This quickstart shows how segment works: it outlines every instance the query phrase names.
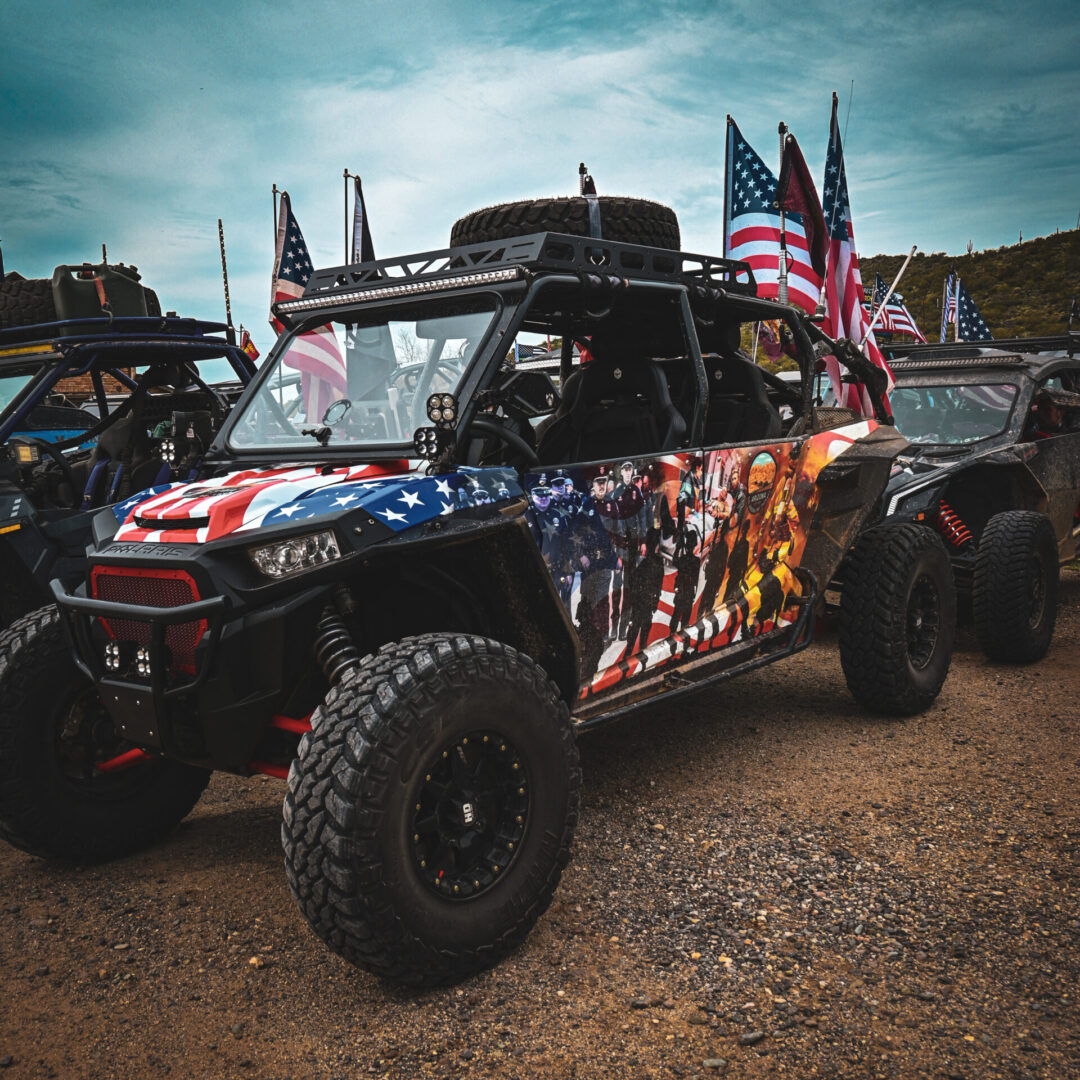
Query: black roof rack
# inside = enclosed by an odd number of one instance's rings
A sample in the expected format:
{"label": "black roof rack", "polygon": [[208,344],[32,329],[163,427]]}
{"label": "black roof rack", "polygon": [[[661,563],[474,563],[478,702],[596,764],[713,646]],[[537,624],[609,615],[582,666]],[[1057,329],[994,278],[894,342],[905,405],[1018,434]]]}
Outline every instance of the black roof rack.
{"label": "black roof rack", "polygon": [[558,272],[608,274],[629,279],[675,282],[754,297],[757,292],[753,271],[747,263],[722,258],[556,233],[540,233],[314,271],[301,299],[275,305],[275,310],[288,315],[317,308],[443,291],[449,288],[490,285],[523,280],[527,273]]}

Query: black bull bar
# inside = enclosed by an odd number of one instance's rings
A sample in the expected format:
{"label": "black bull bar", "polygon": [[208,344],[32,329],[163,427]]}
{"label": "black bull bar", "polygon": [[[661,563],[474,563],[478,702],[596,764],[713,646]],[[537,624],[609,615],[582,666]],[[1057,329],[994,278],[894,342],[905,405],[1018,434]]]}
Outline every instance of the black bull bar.
{"label": "black bull bar", "polygon": [[[78,669],[100,687],[146,694],[149,689],[156,705],[178,696],[191,693],[205,681],[211,670],[226,611],[226,598],[217,596],[173,607],[153,607],[85,597],[69,593],[59,580],[54,579],[50,584],[62,620],[74,646],[74,659]],[[150,682],[137,682],[111,676],[94,642],[90,624],[95,619],[120,620],[150,624],[148,651],[150,662]],[[196,650],[194,675],[186,681],[168,680],[169,667],[165,637],[168,626],[191,622],[205,622],[207,627]]]}

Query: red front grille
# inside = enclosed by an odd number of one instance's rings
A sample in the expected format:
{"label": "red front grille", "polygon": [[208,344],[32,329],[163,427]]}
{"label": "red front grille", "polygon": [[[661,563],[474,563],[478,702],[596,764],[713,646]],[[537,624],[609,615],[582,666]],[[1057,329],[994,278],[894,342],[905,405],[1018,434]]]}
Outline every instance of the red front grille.
{"label": "red front grille", "polygon": [[[91,571],[91,593],[97,599],[141,606],[170,608],[198,601],[200,597],[194,580],[187,572],[177,569],[94,566]],[[167,626],[164,639],[171,654],[171,667],[186,673],[195,673],[194,653],[196,647],[208,627],[205,619]],[[150,622],[133,619],[103,619],[99,620],[111,638],[143,645],[150,644]]]}

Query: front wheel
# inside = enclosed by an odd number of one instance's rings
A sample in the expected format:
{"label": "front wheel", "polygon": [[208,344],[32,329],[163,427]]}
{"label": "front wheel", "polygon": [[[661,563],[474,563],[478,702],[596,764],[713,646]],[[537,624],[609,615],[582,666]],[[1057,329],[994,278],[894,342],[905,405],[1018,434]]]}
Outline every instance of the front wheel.
{"label": "front wheel", "polygon": [[108,768],[133,747],[120,739],[92,684],[77,670],[55,607],[47,607],[22,617],[0,636],[0,837],[31,854],[85,865],[128,854],[160,838],[173,829],[194,806],[209,781],[210,771],[153,757],[124,768]]}
{"label": "front wheel", "polygon": [[282,833],[289,886],[315,932],[342,957],[394,982],[431,986],[457,981],[493,964],[521,942],[549,904],[568,857],[577,813],[580,771],[568,709],[545,672],[527,657],[496,641],[463,634],[430,634],[386,645],[330,691],[301,742],[289,776]]}
{"label": "front wheel", "polygon": [[839,622],[840,657],[848,686],[857,702],[869,710],[896,715],[909,715],[925,709],[938,695],[948,671],[954,643],[956,604],[951,566],[941,538],[925,527],[907,524],[874,528],[861,535],[845,560]]}
{"label": "front wheel", "polygon": [[972,604],[977,638],[985,654],[993,660],[1029,664],[1040,659],[1047,653],[1055,624],[1059,575],[1056,539],[1052,522],[1043,514],[1027,511],[1007,511],[992,516],[979,541],[972,593]]}

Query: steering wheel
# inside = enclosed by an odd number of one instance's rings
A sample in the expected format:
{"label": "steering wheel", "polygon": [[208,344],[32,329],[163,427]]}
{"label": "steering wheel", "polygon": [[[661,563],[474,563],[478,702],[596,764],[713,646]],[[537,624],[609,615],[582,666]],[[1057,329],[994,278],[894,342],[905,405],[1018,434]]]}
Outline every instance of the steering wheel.
{"label": "steering wheel", "polygon": [[529,465],[539,465],[539,459],[537,453],[522,436],[504,426],[496,421],[483,417],[473,418],[470,428],[470,432],[477,432],[494,437],[505,444],[521,453]]}
{"label": "steering wheel", "polygon": [[24,440],[36,446],[60,468],[63,479],[70,485],[72,492],[73,506],[77,506],[80,498],[80,494],[71,465],[62,452],[56,448],[53,444],[46,440],[31,436],[22,436]]}

